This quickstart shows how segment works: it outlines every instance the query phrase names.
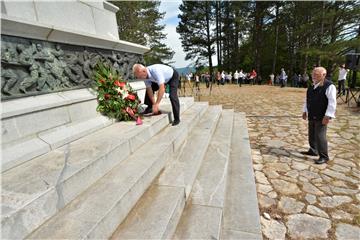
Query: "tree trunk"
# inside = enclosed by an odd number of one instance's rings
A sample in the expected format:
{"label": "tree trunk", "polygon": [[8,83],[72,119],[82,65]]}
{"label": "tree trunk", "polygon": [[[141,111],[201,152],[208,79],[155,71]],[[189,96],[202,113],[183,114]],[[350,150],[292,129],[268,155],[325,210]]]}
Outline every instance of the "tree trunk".
{"label": "tree trunk", "polygon": [[220,6],[220,2],[216,1],[215,5],[216,17],[216,39],[217,53],[218,71],[221,71],[222,67],[220,66],[222,65],[221,62],[222,61],[221,58],[221,24],[220,17],[221,19]]}
{"label": "tree trunk", "polygon": [[211,43],[211,37],[210,20],[210,10],[211,12],[210,5],[210,4],[207,0],[206,3],[206,25],[207,23],[206,29],[207,37],[208,47],[207,45],[208,51],[209,69],[210,76],[214,75],[213,74],[212,58]]}
{"label": "tree trunk", "polygon": [[273,61],[272,70],[272,74],[275,74],[276,68],[277,55],[278,43],[279,28],[278,21],[279,8],[279,4],[277,2],[276,5],[276,11],[275,28],[275,41],[274,52]]}

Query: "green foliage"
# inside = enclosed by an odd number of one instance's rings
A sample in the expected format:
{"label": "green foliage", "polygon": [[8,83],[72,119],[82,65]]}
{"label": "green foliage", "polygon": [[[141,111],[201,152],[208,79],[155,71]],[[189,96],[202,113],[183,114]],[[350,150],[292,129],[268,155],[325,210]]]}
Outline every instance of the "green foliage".
{"label": "green foliage", "polygon": [[171,49],[161,42],[166,36],[163,32],[165,26],[160,24],[159,21],[164,17],[164,13],[160,13],[158,9],[161,1],[112,1],[113,4],[120,8],[116,15],[120,39],[123,40],[132,42],[147,46],[151,49],[144,57],[146,64],[163,63],[169,63],[175,53]]}
{"label": "green foliage", "polygon": [[[248,72],[253,68],[257,69],[259,74],[265,78],[275,69],[275,74],[280,72],[280,68],[284,68],[290,77],[295,72],[301,73],[310,71],[314,65],[320,65],[326,67],[330,72],[335,70],[334,65],[345,62],[345,57],[341,54],[348,49],[354,49],[360,52],[360,1],[216,1],[207,2],[212,8],[204,8],[206,2],[194,1],[183,1],[180,7],[181,12],[180,16],[181,20],[177,29],[181,36],[182,45],[187,55],[187,59],[201,60],[202,65],[210,65],[208,58],[209,53],[213,54],[212,49],[216,44],[219,68],[229,72],[241,69]],[[211,16],[212,29],[209,36],[206,32],[206,15]]]}
{"label": "green foliage", "polygon": [[[97,92],[97,98],[98,102],[97,111],[106,116],[112,118],[119,120],[119,121],[124,120],[126,121],[131,120],[139,116],[138,111],[140,101],[136,93],[129,84],[122,80],[115,70],[104,63],[98,63],[95,68],[94,72],[93,77],[95,83],[94,88]],[[126,112],[127,108],[132,110],[135,116],[131,117],[127,111]]]}
{"label": "green foliage", "polygon": [[211,33],[210,27],[214,20],[214,16],[213,7],[211,2],[205,1],[183,1],[179,8],[182,12],[179,16],[180,20],[179,24],[176,30],[180,35],[182,45],[186,54],[185,60],[189,60],[190,59],[195,60],[197,66],[203,65],[205,63],[209,64],[210,68],[212,68],[211,57],[215,53],[215,49],[213,45],[215,41],[214,34]]}

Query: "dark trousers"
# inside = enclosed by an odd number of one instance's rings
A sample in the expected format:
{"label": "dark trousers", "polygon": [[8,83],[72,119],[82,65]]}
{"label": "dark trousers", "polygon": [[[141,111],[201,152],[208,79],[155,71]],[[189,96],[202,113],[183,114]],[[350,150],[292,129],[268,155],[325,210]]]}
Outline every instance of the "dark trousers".
{"label": "dark trousers", "polygon": [[[179,84],[179,76],[176,70],[175,72],[175,69],[172,78],[165,84],[168,84],[170,87],[170,93],[169,91],[171,106],[172,104],[172,109],[174,117],[174,120],[180,120],[179,113],[180,115],[180,105],[178,96],[177,92]],[[146,93],[145,96],[144,103],[150,108],[152,108],[152,104],[153,105],[148,95]],[[153,93],[159,90],[159,85],[153,82],[151,86]]]}
{"label": "dark trousers", "polygon": [[345,94],[345,80],[343,79],[344,80],[339,80],[338,83],[338,96],[341,92],[344,96]]}
{"label": "dark trousers", "polygon": [[326,137],[327,125],[323,125],[321,120],[309,120],[308,123],[308,137],[310,148],[310,150],[317,154],[321,157],[327,159],[329,159],[328,154],[328,145]]}

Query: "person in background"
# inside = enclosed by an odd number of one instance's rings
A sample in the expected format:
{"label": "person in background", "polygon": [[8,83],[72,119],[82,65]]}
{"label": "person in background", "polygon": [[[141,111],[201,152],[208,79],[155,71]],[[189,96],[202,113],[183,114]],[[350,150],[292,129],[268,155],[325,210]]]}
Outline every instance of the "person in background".
{"label": "person in background", "polygon": [[236,82],[236,84],[239,84],[239,74],[237,70],[236,70],[233,77],[234,77],[234,79]]}
{"label": "person in background", "polygon": [[[161,64],[157,64],[151,65],[146,67],[140,64],[133,64],[133,73],[136,78],[144,80],[146,87],[146,91],[144,103],[148,106],[146,110],[145,108],[144,114],[152,113],[155,114],[159,114],[159,105],[162,99],[165,92],[165,84],[169,84],[170,87],[169,92],[170,100],[172,107],[174,118],[172,125],[174,126],[180,124],[180,105],[178,96],[177,92],[179,83],[179,75],[176,70],[169,66]],[[156,91],[158,91],[156,100],[155,102],[154,93]]]}
{"label": "person in background", "polygon": [[338,95],[341,95],[339,94],[345,95],[345,82],[347,75],[347,74],[349,70],[345,68],[345,64],[341,64],[339,69],[338,84]]}
{"label": "person in background", "polygon": [[315,164],[322,164],[329,161],[328,150],[328,146],[326,136],[327,126],[331,119],[335,118],[336,104],[336,89],[333,83],[325,78],[326,76],[326,69],[322,67],[315,67],[312,74],[313,85],[308,87],[306,98],[303,108],[303,112],[302,117],[304,120],[308,119],[308,139],[310,147],[308,151],[300,152],[305,155],[318,156],[319,154],[319,159],[315,160]]}
{"label": "person in background", "polygon": [[255,83],[255,79],[256,81],[257,74],[254,68],[250,74],[249,79],[252,85],[256,84]]}
{"label": "person in background", "polygon": [[275,76],[272,72],[269,76],[270,78],[269,85],[274,85],[274,80]]}
{"label": "person in background", "polygon": [[281,68],[281,72],[279,78],[281,84],[281,88],[285,87],[286,85],[287,80],[287,76],[285,71],[284,68]]}
{"label": "person in background", "polygon": [[244,84],[244,81],[246,77],[246,76],[243,71],[243,69],[241,69],[239,73],[239,84],[240,88],[243,82]]}

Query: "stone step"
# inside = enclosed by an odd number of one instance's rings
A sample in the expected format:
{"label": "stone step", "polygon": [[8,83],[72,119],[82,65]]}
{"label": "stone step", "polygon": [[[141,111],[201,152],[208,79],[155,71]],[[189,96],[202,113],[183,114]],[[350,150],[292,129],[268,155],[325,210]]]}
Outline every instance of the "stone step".
{"label": "stone step", "polygon": [[180,187],[161,186],[153,184],[150,188],[141,198],[130,213],[113,234],[110,239],[114,240],[121,239],[170,239],[173,234],[185,205],[185,197],[184,188]]}
{"label": "stone step", "polygon": [[[198,165],[201,161],[208,147],[209,141],[216,126],[221,112],[221,106],[213,106],[207,111],[188,137],[186,143],[181,150],[179,156],[175,155],[169,162],[159,177],[160,180],[163,175],[173,174],[185,176],[189,180],[177,185],[177,182],[166,182],[165,184],[159,180],[154,182],[151,189],[144,195],[129,214],[124,222],[118,228],[114,233],[111,239],[167,239],[172,237],[185,205],[186,198],[185,191],[186,185],[191,190],[191,185],[197,173]],[[183,172],[188,170],[188,173]],[[166,197],[173,194],[171,197]]]}
{"label": "stone step", "polygon": [[189,203],[181,218],[173,239],[219,239],[220,235],[225,195],[225,189],[226,185],[231,146],[231,139],[233,128],[234,113],[233,110],[223,110],[222,114],[214,134],[211,140],[199,172],[196,178],[191,194]]}
{"label": "stone step", "polygon": [[256,188],[252,162],[250,145],[246,118],[244,113],[235,113],[234,120],[230,158],[228,176],[228,180],[226,190],[226,194],[221,235],[221,239],[262,239],[260,220]]}
{"label": "stone step", "polygon": [[84,121],[70,123],[41,132],[36,136],[19,140],[8,144],[4,144],[2,150],[2,173],[25,162],[34,158],[42,155],[66,144],[76,140],[93,132],[110,125],[115,121],[103,116],[99,116],[94,118]]}
{"label": "stone step", "polygon": [[[27,238],[44,239],[54,239],[105,238],[110,237],[117,227],[125,218],[132,208],[151,184],[154,179],[160,172],[164,168],[165,164],[174,152],[181,147],[180,136],[199,120],[204,109],[209,106],[205,103],[195,103],[191,108],[182,114],[181,119],[181,123],[175,127],[169,126],[153,137],[145,144],[140,147],[133,148],[127,146],[128,149],[136,150],[132,155],[117,164],[114,168],[66,206],[57,214],[29,235]],[[117,156],[123,155],[124,149],[116,153]],[[112,135],[109,131],[108,135]],[[114,137],[115,133],[110,137]]]}
{"label": "stone step", "polygon": [[212,135],[216,128],[217,123],[221,114],[222,108],[221,106],[210,106],[208,112],[207,116],[200,120],[199,124],[193,129],[191,135],[188,139],[186,147],[181,153],[178,158],[173,161],[169,162],[165,169],[159,177],[157,184],[162,185],[169,186],[184,187],[185,191],[186,199],[188,199],[194,182],[197,174],[200,168],[203,158],[205,154]]}
{"label": "stone step", "polygon": [[[169,122],[167,113],[144,119],[144,124],[138,127],[132,122],[119,122],[84,137],[25,163],[6,172],[2,176],[2,232],[4,237],[11,238],[22,238],[31,232],[59,211],[67,204],[123,160],[167,126]],[[203,109],[206,104],[198,104],[185,111],[184,116],[188,110],[193,115]]]}
{"label": "stone step", "polygon": [[[4,172],[25,162],[49,152],[53,149],[57,148],[69,143],[115,122],[103,116],[96,112],[97,101],[92,99],[82,102],[77,102],[93,96],[89,93],[84,96],[84,92],[77,92],[81,95],[77,98],[66,95],[62,96],[60,93],[56,94],[48,94],[51,96],[39,96],[40,100],[49,100],[50,104],[37,106],[35,102],[33,107],[39,111],[34,113],[28,112],[30,105],[26,108],[15,111],[7,111],[4,116],[10,116],[15,114],[14,117],[3,120],[3,135],[1,170]],[[164,99],[159,107],[169,115],[169,121],[172,121],[171,106],[169,99]],[[182,112],[194,103],[194,98],[180,98],[180,109]],[[32,127],[27,122],[36,121],[38,126]],[[55,99],[59,100],[63,105],[59,106]],[[23,99],[18,99],[19,102],[22,103]],[[16,115],[17,114],[26,114],[24,115]],[[7,106],[12,108],[12,105]]]}
{"label": "stone step", "polygon": [[222,210],[221,208],[189,204],[184,211],[181,217],[181,219],[176,229],[176,231],[172,239],[219,239],[219,235],[221,228]]}

